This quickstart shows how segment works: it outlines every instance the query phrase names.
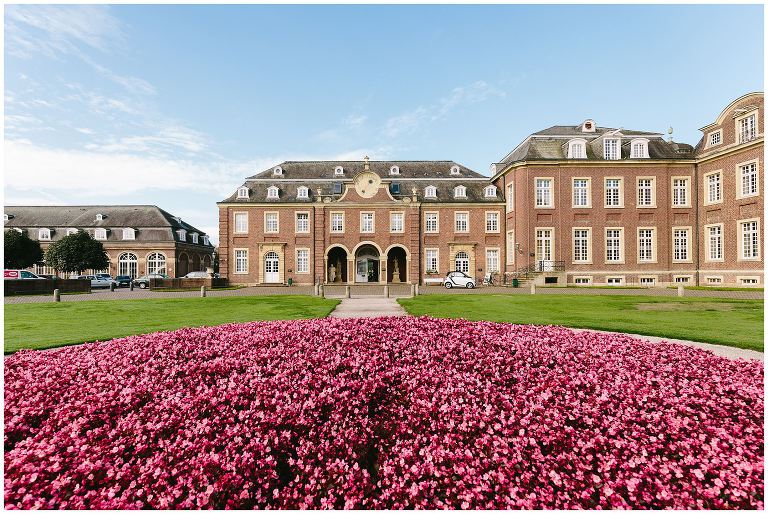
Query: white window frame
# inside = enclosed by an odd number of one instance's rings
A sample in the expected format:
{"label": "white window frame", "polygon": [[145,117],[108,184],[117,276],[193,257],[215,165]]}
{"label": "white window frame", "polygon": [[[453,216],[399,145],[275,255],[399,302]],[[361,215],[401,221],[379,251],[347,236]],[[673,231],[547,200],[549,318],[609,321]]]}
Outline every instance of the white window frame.
{"label": "white window frame", "polygon": [[578,285],[582,286],[587,285],[592,285],[593,283],[593,276],[575,276],[571,278],[574,285]]}
{"label": "white window frame", "polygon": [[[234,274],[248,274],[249,266],[249,250],[246,248],[233,248],[233,260],[234,264],[233,271]],[[245,270],[238,270],[238,265],[240,261],[244,261],[245,266]],[[238,259],[238,253],[240,252],[244,254],[244,259]]]}
{"label": "white window frame", "polygon": [[430,185],[425,188],[425,198],[429,198],[432,199],[437,198],[437,188],[434,186]]}
{"label": "white window frame", "polygon": [[[390,211],[390,233],[405,233],[405,211]],[[397,221],[399,217],[399,229],[397,226]]]}
{"label": "white window frame", "polygon": [[[539,209],[554,209],[554,177],[534,177],[534,196],[535,200],[534,204],[534,208]],[[548,202],[544,203],[544,201],[548,195]],[[542,181],[541,185],[538,181]]]}
{"label": "white window frame", "polygon": [[724,280],[722,275],[708,275],[704,277],[706,284],[711,285],[722,285]]}
{"label": "white window frame", "polygon": [[[580,209],[592,207],[591,196],[591,177],[572,177],[572,208],[576,208]],[[581,199],[577,196],[577,191],[582,191],[583,189],[585,203],[581,203],[577,202],[577,199]],[[584,187],[577,188],[576,181],[585,181],[586,183]]]}
{"label": "white window frame", "polygon": [[[572,227],[572,249],[571,254],[572,264],[592,264],[592,227],[580,227]],[[576,231],[586,231],[586,259],[576,259]]]}
{"label": "white window frame", "polygon": [[[654,275],[639,275],[638,278],[638,284],[642,287],[656,287],[658,282],[658,276]],[[644,284],[643,281],[650,281],[650,283]]]}
{"label": "white window frame", "polygon": [[[652,176],[641,176],[636,178],[636,191],[637,195],[636,208],[657,208],[656,197],[656,177]],[[649,203],[641,203],[641,181],[650,181],[650,184],[647,189],[650,191],[650,198]],[[644,191],[646,188],[643,187]]]}
{"label": "white window frame", "polygon": [[[617,286],[623,286],[625,283],[625,276],[618,276],[613,275],[609,276],[605,276],[605,283],[606,285]],[[619,281],[616,283],[611,283],[608,281],[613,280]]]}
{"label": "white window frame", "polygon": [[454,198],[466,198],[466,187],[462,185],[461,185],[454,187]]}
{"label": "white window frame", "polygon": [[[360,220],[359,232],[365,234],[371,234],[375,233],[375,212],[371,211],[364,211],[360,213],[359,222]],[[366,225],[368,216],[370,216],[370,229]]]}
{"label": "white window frame", "polygon": [[[603,143],[604,151],[604,160],[621,160],[621,139],[619,138],[609,137],[611,138],[605,138]],[[609,152],[609,147],[615,150],[615,152]],[[609,145],[609,141],[615,144],[613,145]]]}
{"label": "white window frame", "polygon": [[[677,275],[672,275],[672,280],[673,284],[678,284],[676,285],[685,284],[691,284],[693,280],[693,276],[691,275],[679,275],[675,274]],[[680,279],[685,279],[683,280]]]}
{"label": "white window frame", "polygon": [[[454,233],[469,233],[469,211],[460,211],[454,213]],[[459,218],[462,217],[465,225],[465,229],[459,231]]]}
{"label": "white window frame", "polygon": [[[760,194],[760,176],[759,159],[754,159],[736,164],[736,174],[737,178],[736,183],[736,195],[737,199],[746,198],[757,196]],[[743,185],[745,176],[743,168],[745,168],[754,165],[755,184],[755,188],[754,192],[744,193]]]}
{"label": "white window frame", "polygon": [[[692,227],[688,226],[673,226],[671,230],[672,241],[671,252],[672,263],[692,263],[691,245]],[[682,258],[676,257],[677,249],[677,243],[678,237],[677,232],[685,232],[685,245],[684,249],[686,258]]]}
{"label": "white window frame", "polygon": [[[439,273],[439,248],[425,248],[425,271],[428,272]],[[430,260],[434,258],[434,270],[430,265]],[[434,256],[432,258],[429,254],[434,252]]]}
{"label": "white window frame", "polygon": [[506,233],[506,265],[513,265],[515,261],[515,254],[516,250],[515,241],[515,230],[508,230]]}
{"label": "white window frame", "polygon": [[[486,261],[485,272],[489,273],[493,272],[498,274],[501,270],[500,255],[500,249],[495,247],[490,247],[485,249],[485,257]],[[495,266],[492,266],[492,260],[489,256],[495,252]]]}
{"label": "white window frame", "polygon": [[[691,176],[672,176],[670,180],[671,202],[672,208],[691,208]],[[684,181],[684,186],[682,189],[685,199],[685,203],[679,203],[676,193],[680,190],[675,184],[676,181]]]}
{"label": "white window frame", "polygon": [[[145,258],[147,274],[163,273],[167,273],[168,269],[168,260],[166,255],[160,252],[150,252]],[[161,260],[158,256],[163,258]]]}
{"label": "white window frame", "polygon": [[[330,234],[341,234],[345,233],[345,211],[333,211],[329,213],[330,219]],[[335,221],[337,221],[340,220],[341,227],[340,229],[335,225]]]}
{"label": "white window frame", "polygon": [[199,233],[194,232],[190,234],[192,241],[193,244],[198,244]]}
{"label": "white window frame", "polygon": [[514,180],[507,185],[506,211],[506,212],[510,212],[514,211]]}
{"label": "white window frame", "polygon": [[267,194],[266,198],[269,199],[279,199],[279,188],[276,186],[269,186],[267,189]]}
{"label": "white window frame", "polygon": [[484,188],[484,197],[487,198],[493,198],[497,197],[497,187],[493,185],[489,185]]}
{"label": "white window frame", "polygon": [[649,139],[637,138],[639,139],[632,139],[630,143],[630,159],[645,159],[649,158]]}
{"label": "white window frame", "polygon": [[[710,224],[704,225],[705,249],[704,262],[724,262],[725,248],[724,244],[725,238],[724,223],[716,223],[714,224]],[[716,227],[720,229],[718,237],[719,245],[719,257],[712,257],[712,242],[711,229]]]}
{"label": "white window frame", "polygon": [[309,188],[305,186],[299,186],[297,189],[297,199],[308,199],[309,197]]}
{"label": "white window frame", "polygon": [[[604,177],[604,193],[603,195],[604,207],[613,209],[618,208],[624,208],[624,181],[623,177],[610,176],[608,177]],[[618,180],[618,205],[608,205],[608,180]]]}
{"label": "white window frame", "polygon": [[76,228],[67,228],[66,231],[65,235],[67,236],[75,234],[80,230]]}
{"label": "white window frame", "polygon": [[[249,227],[249,217],[248,212],[233,212],[233,234],[247,234]],[[239,230],[238,225],[238,218],[244,219],[244,223],[245,229],[243,230]]]}
{"label": "white window frame", "polygon": [[106,241],[108,238],[108,232],[106,228],[96,228],[94,231],[94,239],[100,241]]}
{"label": "white window frame", "polygon": [[[623,227],[605,227],[604,232],[604,260],[606,264],[625,264],[624,237],[624,233],[625,231]],[[608,259],[608,231],[619,231],[618,238],[618,246],[619,258],[615,260]]]}
{"label": "white window frame", "polygon": [[[300,234],[306,234],[310,233],[310,215],[309,211],[295,211],[295,233]],[[299,220],[300,215],[306,215],[306,227],[304,230],[300,225],[300,218]]]}
{"label": "white window frame", "polygon": [[[485,211],[485,233],[500,233],[500,220],[501,216],[499,211]],[[495,225],[495,228],[491,226],[488,225]]]}
{"label": "white window frame", "polygon": [[739,285],[747,287],[758,287],[761,283],[761,277],[756,275],[752,275],[746,276],[738,275],[740,276],[736,276],[736,281]]}
{"label": "white window frame", "polygon": [[[704,206],[723,203],[723,172],[721,169],[706,173],[703,175],[704,199]],[[711,195],[710,180],[717,175],[716,189],[717,193],[717,197],[713,199]]]}
{"label": "white window frame", "polygon": [[125,240],[135,240],[136,231],[132,228],[123,228],[122,231],[122,239]]}
{"label": "white window frame", "polygon": [[187,241],[186,235],[187,237],[187,231],[184,229],[179,229],[176,231],[180,241],[185,242]]}
{"label": "white window frame", "polygon": [[342,166],[336,166],[334,170],[334,176],[343,176],[344,174],[344,170]]}
{"label": "white window frame", "polygon": [[51,233],[51,229],[47,228],[41,228],[39,229],[38,230],[38,240],[43,241],[51,241],[52,237]]}
{"label": "white window frame", "polygon": [[[722,136],[723,132],[722,128],[708,133],[707,138],[707,147],[717,146],[722,144],[723,140]],[[713,142],[714,136],[718,136],[718,142]]]}
{"label": "white window frame", "polygon": [[[310,249],[305,247],[296,248],[296,274],[310,274]],[[301,267],[302,262],[301,253],[306,252],[306,267],[305,269]]]}
{"label": "white window frame", "polygon": [[[756,139],[759,134],[759,119],[757,110],[754,110],[735,118],[735,131],[737,143],[742,144],[750,142]],[[753,121],[753,126],[750,132],[742,129],[741,123],[751,118]]]}
{"label": "white window frame", "polygon": [[[439,233],[439,211],[426,211],[424,220],[425,224],[424,228],[424,232],[430,234],[434,234]],[[430,224],[430,217],[434,214],[434,229],[431,229]]]}
{"label": "white window frame", "polygon": [[[655,227],[643,226],[645,227],[638,227],[636,233],[637,259],[637,263],[655,263],[658,261],[657,250],[658,247],[657,242],[657,228]],[[642,255],[643,246],[641,244],[641,231],[650,231],[650,257]]]}
{"label": "white window frame", "polygon": [[[573,139],[568,142],[568,146],[567,159],[587,159],[586,149],[587,141],[583,139]],[[576,153],[575,149],[578,147],[580,151]]]}
{"label": "white window frame", "polygon": [[[472,265],[472,256],[470,256],[470,253],[464,250],[459,250],[454,254],[453,265],[455,271],[461,271],[465,273],[471,273],[472,268],[471,263]],[[463,257],[461,258],[462,262],[466,260],[466,270],[462,269],[457,265],[459,258],[459,254],[466,255],[466,259]]]}
{"label": "white window frame", "polygon": [[249,197],[250,192],[249,188],[245,186],[240,186],[242,187],[238,188],[237,197],[239,199],[248,199]]}
{"label": "white window frame", "polygon": [[[279,212],[275,211],[264,211],[264,234],[279,234]],[[270,219],[274,219],[274,228],[270,228]]]}
{"label": "white window frame", "polygon": [[[738,234],[738,249],[737,256],[739,261],[759,261],[761,258],[761,239],[760,230],[761,230],[759,218],[751,218],[749,219],[745,219],[737,220]],[[757,242],[755,246],[756,255],[745,256],[744,251],[744,225],[748,223],[755,223],[755,231]]]}

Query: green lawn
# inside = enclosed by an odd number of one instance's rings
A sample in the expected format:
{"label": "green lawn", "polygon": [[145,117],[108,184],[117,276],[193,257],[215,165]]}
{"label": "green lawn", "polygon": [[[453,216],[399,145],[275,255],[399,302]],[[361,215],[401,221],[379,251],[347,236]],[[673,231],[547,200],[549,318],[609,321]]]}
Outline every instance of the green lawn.
{"label": "green lawn", "polygon": [[4,317],[5,325],[5,354],[24,348],[41,349],[72,344],[192,326],[215,325],[233,322],[324,317],[328,315],[339,302],[310,296],[265,296],[261,297],[222,297],[93,301],[28,304],[6,304]]}
{"label": "green lawn", "polygon": [[458,318],[527,324],[550,324],[615,331],[705,342],[763,351],[763,300],[737,300],[714,298],[696,298],[590,295],[548,295],[428,295],[398,300],[410,314],[449,318]]}

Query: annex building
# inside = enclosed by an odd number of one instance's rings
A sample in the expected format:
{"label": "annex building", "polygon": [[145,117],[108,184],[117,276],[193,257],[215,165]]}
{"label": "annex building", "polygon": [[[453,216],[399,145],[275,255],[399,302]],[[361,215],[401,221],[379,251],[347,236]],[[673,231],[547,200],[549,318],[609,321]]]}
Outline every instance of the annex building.
{"label": "annex building", "polygon": [[464,271],[479,279],[489,272],[500,273],[500,280],[524,272],[552,284],[661,286],[671,284],[763,287],[763,192],[760,177],[763,166],[763,93],[748,93],[729,104],[714,121],[702,128],[703,135],[696,147],[667,140],[659,133],[598,126],[593,119],[575,125],[555,126],[531,135],[491,167],[491,178],[451,161],[342,161],[284,162],[249,178],[228,198],[219,203],[220,273],[234,283],[256,284],[313,283],[428,283],[452,270]]}

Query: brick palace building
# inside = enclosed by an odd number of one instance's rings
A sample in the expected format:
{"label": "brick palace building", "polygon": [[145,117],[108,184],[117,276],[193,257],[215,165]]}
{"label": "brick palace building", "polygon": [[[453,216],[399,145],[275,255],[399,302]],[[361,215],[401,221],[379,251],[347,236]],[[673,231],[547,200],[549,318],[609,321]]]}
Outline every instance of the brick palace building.
{"label": "brick palace building", "polygon": [[425,283],[452,270],[463,270],[479,279],[489,272],[531,271],[541,283],[663,286],[669,284],[763,286],[763,195],[760,178],[763,163],[763,93],[750,93],[729,104],[714,122],[702,128],[703,137],[696,146],[668,141],[659,133],[601,127],[591,119],[574,126],[557,126],[532,134],[492,167],[490,178],[451,161],[402,161],[286,162],[248,178],[230,197],[218,203],[220,231],[220,272],[234,283],[258,284],[273,283]]}

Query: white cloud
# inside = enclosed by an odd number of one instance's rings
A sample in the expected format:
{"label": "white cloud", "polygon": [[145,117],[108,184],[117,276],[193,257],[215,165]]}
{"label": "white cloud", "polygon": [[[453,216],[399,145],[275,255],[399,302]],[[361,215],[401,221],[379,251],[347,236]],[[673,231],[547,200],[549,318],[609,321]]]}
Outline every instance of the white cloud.
{"label": "white cloud", "polygon": [[208,150],[207,137],[203,134],[185,127],[171,126],[163,129],[153,135],[124,137],[117,140],[113,139],[108,142],[100,143],[91,143],[86,145],[86,149],[104,152],[158,152],[162,153],[180,149],[190,153],[200,153]]}
{"label": "white cloud", "polygon": [[356,128],[361,126],[367,121],[368,117],[365,115],[348,115],[343,121],[344,125],[350,128]]}

